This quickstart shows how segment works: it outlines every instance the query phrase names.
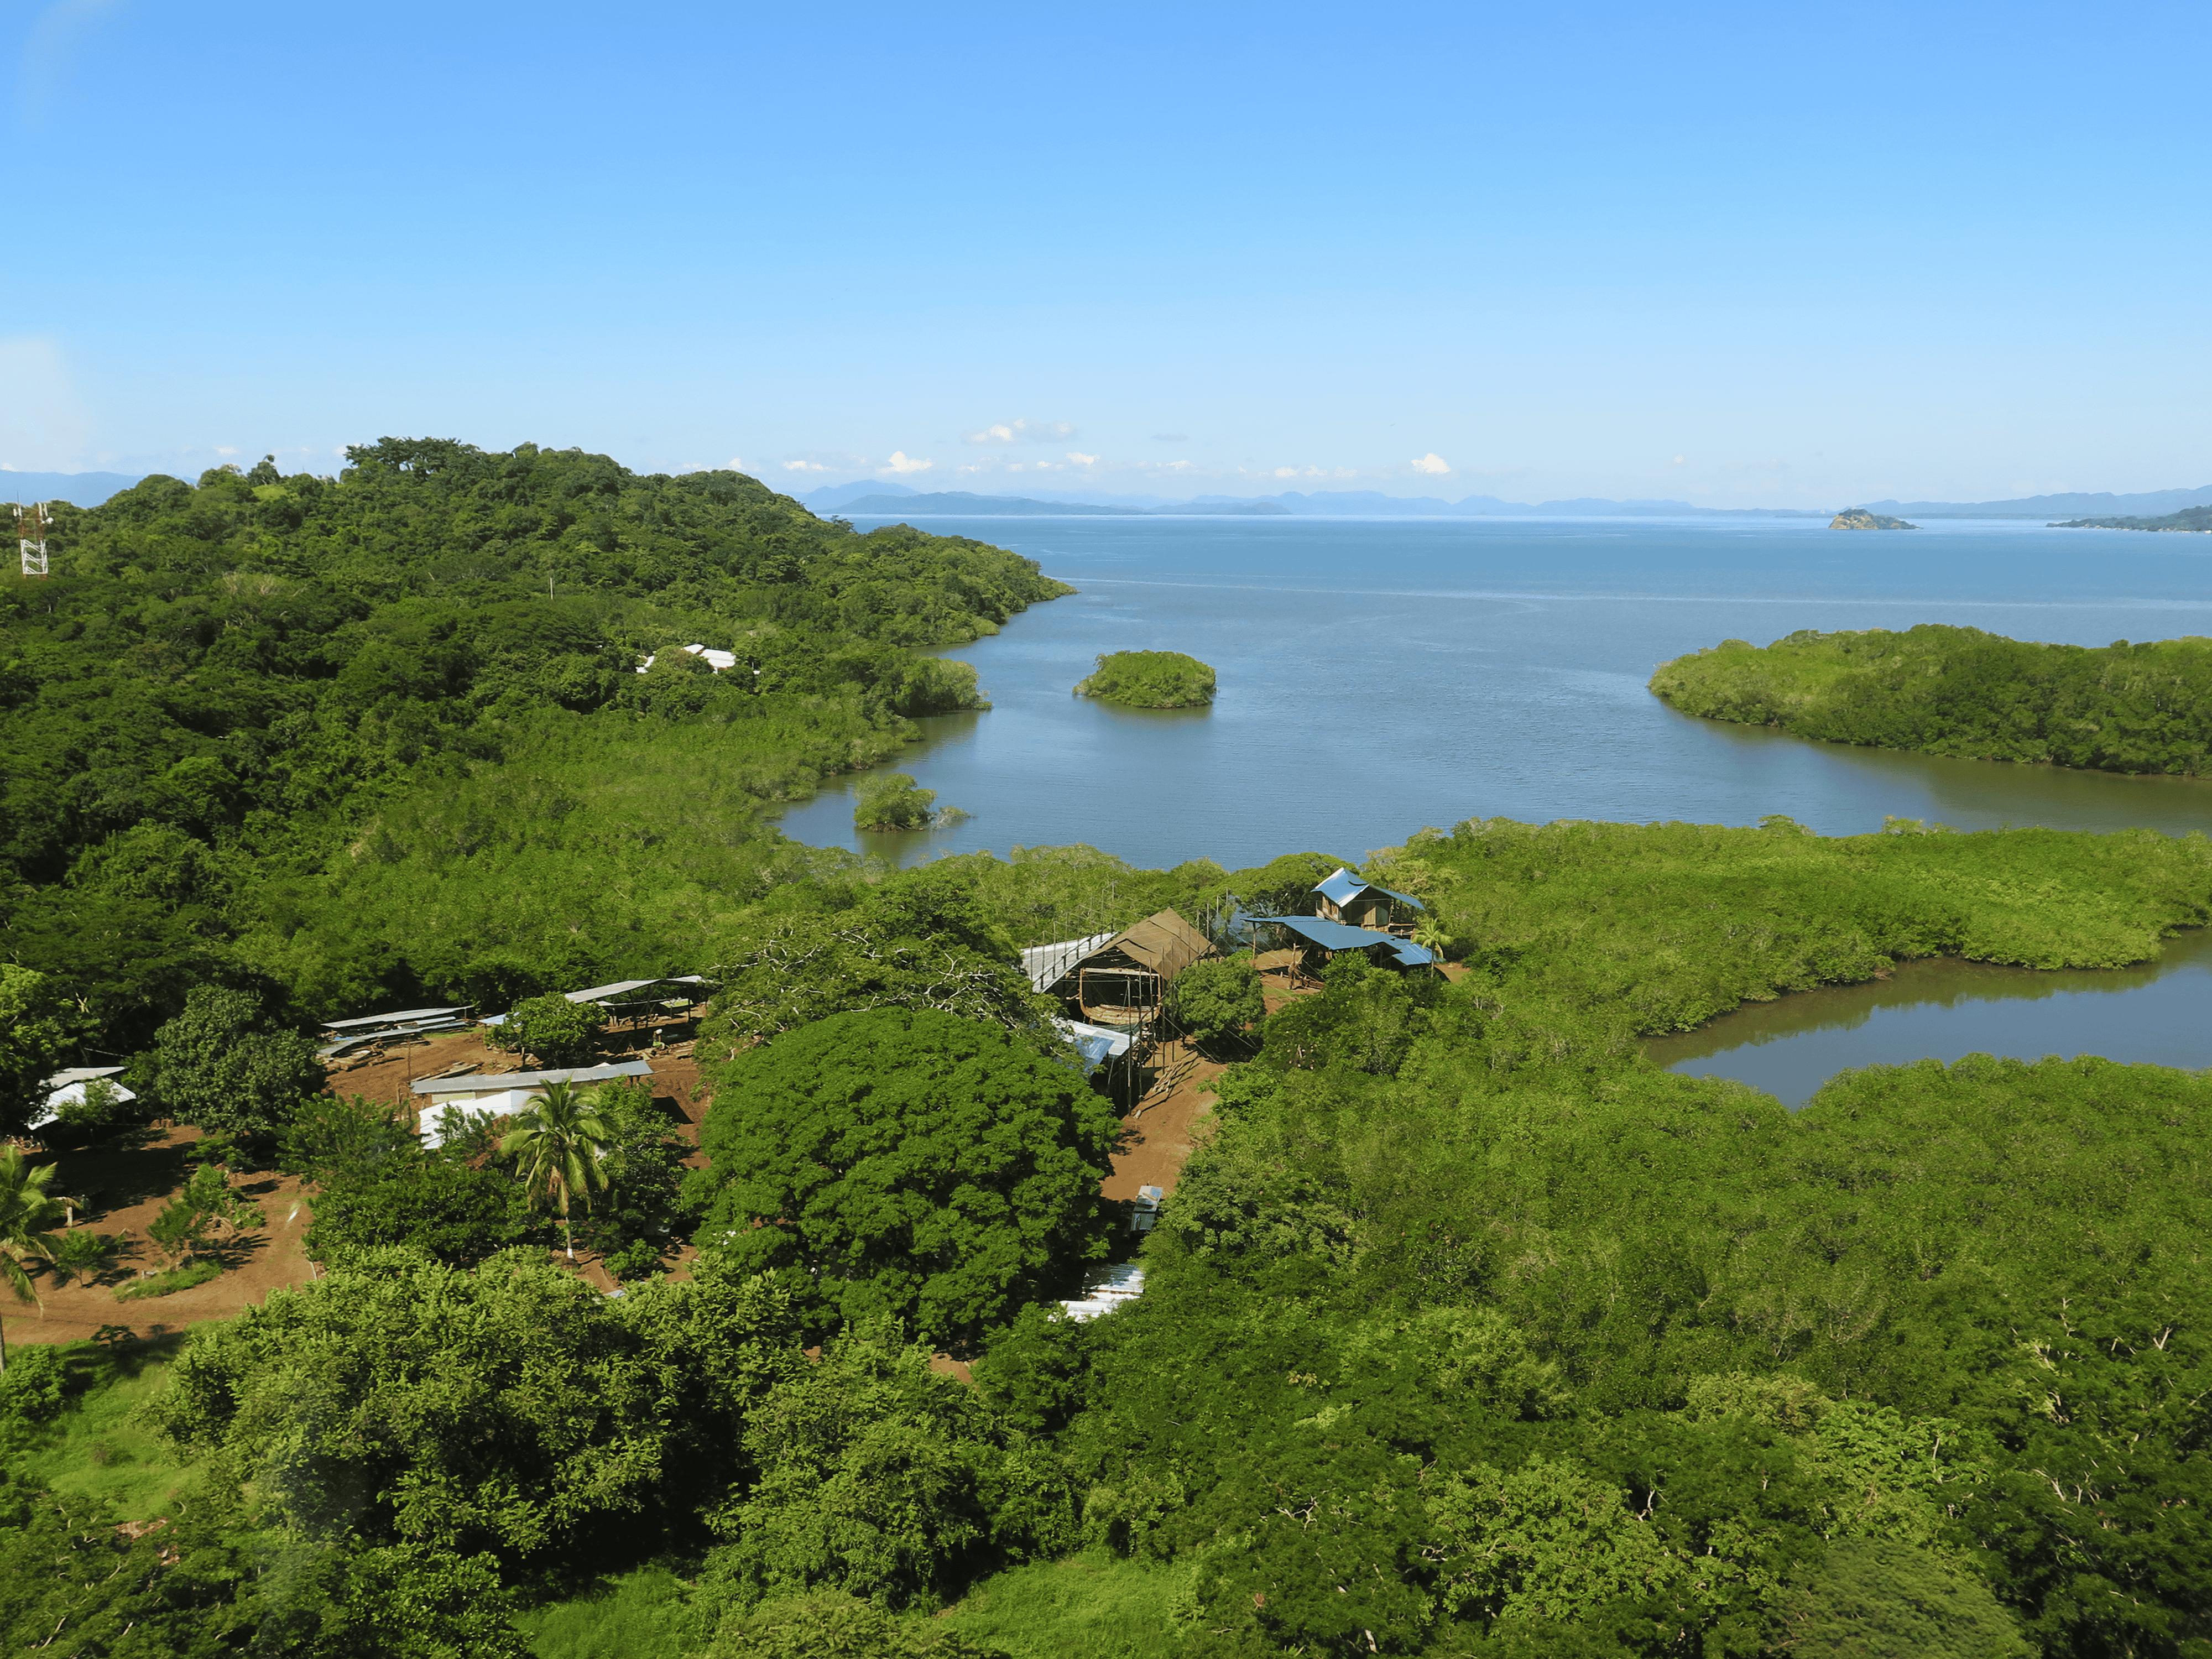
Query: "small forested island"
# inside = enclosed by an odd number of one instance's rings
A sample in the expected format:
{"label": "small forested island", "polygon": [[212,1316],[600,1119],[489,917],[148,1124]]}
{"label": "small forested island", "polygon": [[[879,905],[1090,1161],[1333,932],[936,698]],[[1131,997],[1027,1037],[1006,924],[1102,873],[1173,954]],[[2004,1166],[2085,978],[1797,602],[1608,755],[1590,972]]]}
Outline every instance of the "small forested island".
{"label": "small forested island", "polygon": [[1130,708],[1156,709],[1172,709],[1210,705],[1216,696],[1216,673],[1212,667],[1183,653],[1155,651],[1127,651],[1098,655],[1096,672],[1073,687],[1073,694]]}
{"label": "small forested island", "polygon": [[1924,624],[1905,630],[1799,631],[1762,647],[1732,640],[1662,665],[1649,683],[1653,693],[1686,714],[1780,728],[1808,738],[1948,756],[2143,774],[2212,775],[2212,639],[2196,637],[2095,647],[2021,641],[1970,628]]}
{"label": "small forested island", "polygon": [[1865,509],[1848,509],[1835,515],[1828,528],[1838,530],[1873,531],[1917,530],[1919,526],[1899,518],[1876,514]]}
{"label": "small forested island", "polygon": [[908,830],[951,825],[971,816],[955,806],[937,807],[937,791],[918,787],[912,775],[895,772],[866,780],[855,791],[854,824],[860,830]]}
{"label": "small forested island", "polygon": [[[2212,915],[2212,857],[2200,836],[1923,829],[1825,838],[1777,815],[1756,828],[1471,819],[1370,854],[1141,869],[1081,844],[962,854],[908,868],[780,833],[785,802],[898,752],[921,711],[975,702],[974,678],[916,650],[973,638],[1066,590],[1006,550],[901,529],[858,535],[733,472],[641,477],[598,455],[386,440],[331,477],[219,469],[57,514],[49,577],[0,580],[0,1649],[83,1656],[1051,1659],[1067,1654],[1640,1659],[1711,1655],[2187,1656],[2203,1644],[2206,1216],[2212,1209],[2212,1073],[2084,1057],[1868,1066],[1836,1076],[1798,1113],[1740,1082],[1660,1071],[1638,1039],[1930,954],[2045,969],[2130,964]],[[1674,666],[1737,718],[1855,708],[1867,673],[1930,724],[2051,699],[2124,734],[2203,684],[2203,640],[2077,653],[1953,629],[1726,645]],[[902,773],[867,811],[935,811]]]}
{"label": "small forested island", "polygon": [[2174,514],[2156,517],[2117,516],[2084,519],[2055,523],[2048,527],[2069,528],[2103,528],[2137,531],[2212,533],[2212,504],[2181,509]]}

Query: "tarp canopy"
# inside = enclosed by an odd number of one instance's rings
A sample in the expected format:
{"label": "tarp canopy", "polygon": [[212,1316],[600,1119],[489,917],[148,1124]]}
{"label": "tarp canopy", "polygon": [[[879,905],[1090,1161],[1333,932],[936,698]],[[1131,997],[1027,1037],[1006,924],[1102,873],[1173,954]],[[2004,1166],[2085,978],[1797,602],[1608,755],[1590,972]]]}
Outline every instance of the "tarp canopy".
{"label": "tarp canopy", "polygon": [[1341,907],[1352,902],[1363,892],[1372,891],[1423,911],[1426,908],[1418,898],[1366,882],[1353,875],[1346,868],[1341,867],[1313,889]]}
{"label": "tarp canopy", "polygon": [[1127,1032],[1065,1018],[1056,1018],[1054,1023],[1083,1055],[1089,1067],[1093,1068],[1125,1054],[1133,1044],[1133,1036]]}
{"label": "tarp canopy", "polygon": [[1191,963],[1212,953],[1212,942],[1170,908],[1132,925],[1107,942],[1095,955],[1118,949],[1165,980],[1170,979]]}

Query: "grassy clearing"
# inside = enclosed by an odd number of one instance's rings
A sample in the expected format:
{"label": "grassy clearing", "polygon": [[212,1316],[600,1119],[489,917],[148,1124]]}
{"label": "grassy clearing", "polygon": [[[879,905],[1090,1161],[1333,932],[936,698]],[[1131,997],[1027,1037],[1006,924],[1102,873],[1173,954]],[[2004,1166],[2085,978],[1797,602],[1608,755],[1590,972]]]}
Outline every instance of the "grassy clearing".
{"label": "grassy clearing", "polygon": [[219,1277],[223,1270],[222,1264],[212,1261],[199,1261],[175,1269],[117,1286],[112,1293],[118,1303],[162,1297],[193,1287]]}
{"label": "grassy clearing", "polygon": [[85,1388],[41,1435],[40,1443],[16,1460],[19,1467],[61,1492],[112,1503],[125,1518],[143,1520],[167,1513],[195,1478],[166,1442],[138,1422],[139,1409],[166,1385],[169,1355],[181,1341],[173,1338],[161,1346],[145,1345],[134,1355],[110,1356],[88,1344],[76,1345],[70,1352],[72,1370],[88,1379]]}
{"label": "grassy clearing", "polygon": [[648,1567],[606,1581],[582,1596],[546,1605],[517,1616],[516,1623],[538,1659],[656,1659],[693,1651],[705,1644],[688,1600],[688,1587],[665,1568]]}
{"label": "grassy clearing", "polygon": [[1092,1550],[1065,1560],[1013,1569],[991,1577],[945,1615],[945,1621],[974,1641],[1002,1648],[1019,1659],[1144,1659],[1173,1650],[1177,1644],[1174,1613],[1193,1589],[1195,1569],[1119,1559],[1108,1551]]}

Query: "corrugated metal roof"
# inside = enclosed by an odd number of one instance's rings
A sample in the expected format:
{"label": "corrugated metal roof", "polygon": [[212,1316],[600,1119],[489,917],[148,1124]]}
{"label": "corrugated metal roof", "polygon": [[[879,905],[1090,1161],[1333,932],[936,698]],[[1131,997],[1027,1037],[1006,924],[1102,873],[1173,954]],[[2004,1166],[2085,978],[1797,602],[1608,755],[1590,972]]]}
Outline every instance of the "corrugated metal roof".
{"label": "corrugated metal roof", "polygon": [[[734,653],[695,643],[681,647],[684,652],[702,657],[717,672],[732,669],[737,661]],[[657,653],[645,659],[645,665],[635,672],[641,674],[649,669],[657,658]]]}
{"label": "corrugated metal roof", "polygon": [[565,999],[574,1003],[593,1001],[656,985],[669,984],[703,984],[704,977],[694,975],[620,981],[564,994]]}
{"label": "corrugated metal roof", "polygon": [[1347,868],[1340,868],[1317,885],[1314,890],[1341,906],[1349,903],[1361,892],[1371,890],[1419,909],[1425,910],[1425,906],[1417,898],[1363,880],[1352,874]]}
{"label": "corrugated metal roof", "polygon": [[321,1022],[325,1030],[340,1030],[370,1025],[393,1025],[449,1017],[464,1012],[473,1005],[459,1005],[405,1011]]}
{"label": "corrugated metal roof", "polygon": [[556,1069],[529,1073],[482,1075],[471,1074],[419,1080],[412,1085],[413,1093],[433,1095],[458,1095],[495,1091],[540,1087],[550,1082],[594,1083],[618,1078],[651,1075],[650,1062],[640,1060],[574,1068]]}
{"label": "corrugated metal roof", "polygon": [[1427,964],[1435,961],[1431,952],[1411,941],[1377,930],[1358,927],[1322,918],[1290,916],[1267,919],[1297,933],[1325,949],[1337,951],[1367,949],[1377,945],[1387,945],[1399,962],[1410,967]]}
{"label": "corrugated metal roof", "polygon": [[1112,939],[1115,935],[1109,931],[1083,938],[1025,948],[1020,953],[1024,970],[1035,989],[1043,992],[1070,971],[1077,961]]}
{"label": "corrugated metal roof", "polygon": [[[86,1085],[92,1080],[115,1077],[126,1068],[120,1066],[68,1068],[45,1079],[48,1091],[38,1104],[36,1113],[27,1127],[35,1130],[56,1120],[60,1105],[80,1103],[84,1100]],[[118,1100],[127,1103],[137,1098],[135,1092],[119,1085],[113,1085]]]}

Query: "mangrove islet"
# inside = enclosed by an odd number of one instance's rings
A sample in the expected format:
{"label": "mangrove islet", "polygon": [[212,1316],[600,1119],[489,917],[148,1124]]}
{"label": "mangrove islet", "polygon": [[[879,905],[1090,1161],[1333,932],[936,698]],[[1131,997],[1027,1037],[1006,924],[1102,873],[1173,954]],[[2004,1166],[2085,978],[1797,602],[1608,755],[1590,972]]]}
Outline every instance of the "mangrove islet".
{"label": "mangrove islet", "polygon": [[1097,655],[1096,672],[1073,687],[1073,694],[1132,708],[1164,709],[1208,706],[1214,701],[1217,674],[1212,667],[1185,653],[1170,651],[1124,651]]}

